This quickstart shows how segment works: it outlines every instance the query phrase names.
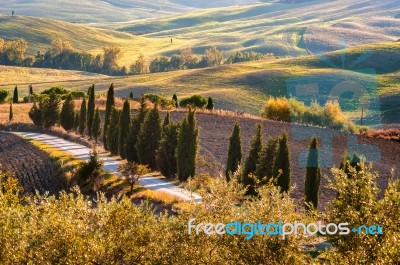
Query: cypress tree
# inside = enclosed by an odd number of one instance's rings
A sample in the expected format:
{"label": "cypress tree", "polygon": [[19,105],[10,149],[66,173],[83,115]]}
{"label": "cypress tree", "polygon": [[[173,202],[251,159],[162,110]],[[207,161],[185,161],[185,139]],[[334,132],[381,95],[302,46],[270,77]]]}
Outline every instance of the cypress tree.
{"label": "cypress tree", "polygon": [[175,107],[178,108],[178,99],[176,94],[174,94],[172,100],[173,98],[173,100],[175,103]]}
{"label": "cypress tree", "polygon": [[95,94],[94,85],[93,85],[89,88],[88,95],[89,93],[87,112],[87,128],[89,137],[92,137],[92,128],[94,116],[95,108]]}
{"label": "cypress tree", "polygon": [[170,115],[168,111],[167,114],[165,118],[164,119],[162,127],[164,128],[165,127],[170,124]]}
{"label": "cypress tree", "polygon": [[264,179],[266,181],[273,177],[273,165],[277,150],[278,140],[277,138],[269,138],[267,145],[265,146],[264,147],[259,155],[259,160],[258,158],[255,174],[260,180]]}
{"label": "cypress tree", "polygon": [[17,86],[15,86],[13,97],[13,103],[18,104],[19,102],[19,95]]}
{"label": "cypress tree", "polygon": [[9,117],[9,123],[10,121],[10,124],[13,119],[13,103],[10,99]]}
{"label": "cypress tree", "polygon": [[156,157],[157,166],[160,171],[164,176],[168,178],[172,178],[176,175],[177,171],[177,161],[175,152],[177,147],[178,141],[179,123],[170,123],[164,126],[162,130],[162,134],[159,146]]}
{"label": "cypress tree", "polygon": [[33,123],[38,126],[42,126],[43,125],[42,116],[42,110],[38,107],[36,102],[35,101],[29,112],[29,116]]}
{"label": "cypress tree", "polygon": [[69,130],[73,129],[74,123],[75,114],[74,110],[75,108],[75,104],[74,102],[71,94],[69,94],[63,104],[60,115],[60,122],[61,126],[67,131],[71,131]]}
{"label": "cypress tree", "polygon": [[42,115],[43,125],[45,128],[49,128],[55,125],[59,122],[59,115],[60,109],[59,111],[60,101],[61,101],[58,95],[54,92],[53,92],[48,96],[43,99],[43,103],[41,108],[42,110]]}
{"label": "cypress tree", "polygon": [[112,83],[107,93],[106,109],[105,114],[105,118],[103,132],[103,139],[104,147],[107,151],[108,150],[106,138],[106,134],[108,129],[108,124],[109,126],[111,112],[112,108],[115,104],[114,93],[114,84]]}
{"label": "cypress tree", "polygon": [[86,121],[87,113],[86,98],[84,97],[81,105],[79,117],[80,117],[79,128],[79,132],[83,137],[86,127]]}
{"label": "cypress tree", "polygon": [[288,143],[287,135],[285,132],[282,137],[279,139],[279,143],[277,152],[274,163],[273,170],[273,175],[274,177],[278,177],[277,181],[277,185],[280,187],[282,192],[286,192],[289,191],[290,185],[291,176],[290,161],[290,153]]}
{"label": "cypress tree", "polygon": [[191,177],[194,177],[196,172],[196,164],[198,148],[199,140],[199,128],[197,127],[195,115],[195,110],[191,110],[190,107],[188,113],[184,119],[180,126],[178,140],[178,144],[176,152],[177,162],[177,171],[179,180],[184,181]]}
{"label": "cypress tree", "polygon": [[134,99],[133,92],[132,93],[131,91],[129,96],[130,100],[133,100]]}
{"label": "cypress tree", "polygon": [[80,116],[78,111],[75,111],[74,120],[74,124],[73,128],[76,133],[78,133],[79,129]]}
{"label": "cypress tree", "polygon": [[33,93],[33,86],[31,85],[29,85],[29,95],[33,95],[34,91]]}
{"label": "cypress tree", "polygon": [[111,112],[110,121],[108,128],[107,135],[106,140],[107,138],[107,145],[112,155],[118,155],[118,143],[119,127],[118,129],[119,121],[120,111],[113,107]]}
{"label": "cypress tree", "polygon": [[138,136],[141,126],[144,121],[145,118],[148,111],[146,103],[144,98],[142,97],[140,104],[140,108],[138,114],[134,116],[131,122],[129,133],[126,145],[126,157],[129,162],[139,162],[139,159],[137,155],[136,146]]}
{"label": "cypress tree", "polygon": [[93,139],[94,137],[96,144],[98,140],[98,139],[101,134],[101,121],[100,117],[99,108],[96,108],[95,115],[93,120],[92,131]]}
{"label": "cypress tree", "polygon": [[206,109],[209,110],[213,110],[214,109],[214,105],[213,101],[211,97],[209,97],[207,103]]}
{"label": "cypress tree", "polygon": [[307,165],[305,179],[305,202],[309,204],[306,204],[307,210],[310,206],[316,208],[318,205],[319,189],[321,178],[321,171],[319,167],[319,151],[317,145],[317,139],[313,138],[311,141],[307,161]]}
{"label": "cypress tree", "polygon": [[227,181],[230,181],[230,174],[234,173],[238,168],[241,163],[242,155],[241,137],[240,134],[240,124],[236,123],[233,130],[232,134],[229,140],[229,146],[227,164],[225,173]]}
{"label": "cypress tree", "polygon": [[156,151],[158,150],[161,134],[161,122],[157,105],[155,105],[153,109],[149,111],[140,129],[136,145],[136,149],[140,164],[147,165],[151,168],[155,169],[157,165],[156,160]]}
{"label": "cypress tree", "polygon": [[254,196],[257,194],[255,189],[256,185],[255,181],[252,176],[250,176],[251,173],[254,176],[256,169],[257,162],[259,158],[259,154],[262,149],[262,141],[261,124],[257,124],[256,129],[256,134],[253,138],[250,149],[249,155],[245,162],[242,178],[242,183],[247,186],[248,186],[247,193],[245,194]]}
{"label": "cypress tree", "polygon": [[124,103],[122,112],[120,116],[119,123],[118,147],[119,153],[119,154],[123,160],[124,159],[126,158],[126,147],[127,139],[129,135],[130,119],[131,121],[130,114],[130,104],[128,100],[127,99]]}

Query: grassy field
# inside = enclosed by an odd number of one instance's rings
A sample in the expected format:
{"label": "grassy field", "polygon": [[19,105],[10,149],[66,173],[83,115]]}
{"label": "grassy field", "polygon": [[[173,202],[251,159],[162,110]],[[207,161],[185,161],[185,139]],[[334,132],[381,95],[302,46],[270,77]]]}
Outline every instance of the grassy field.
{"label": "grassy field", "polygon": [[[341,62],[342,52],[335,52],[324,55],[325,59],[311,56],[289,59],[272,59],[232,65],[227,65],[211,68],[161,73],[124,77],[111,77],[100,75],[95,75],[87,77],[85,73],[74,72],[74,78],[69,78],[65,71],[55,70],[48,71],[43,69],[32,75],[32,79],[28,76],[24,77],[18,72],[25,68],[28,72],[33,70],[26,68],[5,67],[0,69],[7,71],[6,80],[0,87],[12,91],[16,83],[21,89],[20,96],[26,95],[28,84],[33,83],[36,93],[52,86],[59,85],[69,89],[81,89],[86,90],[89,85],[95,82],[97,93],[105,92],[113,81],[115,85],[117,97],[127,97],[131,91],[137,99],[144,93],[150,93],[163,94],[171,98],[174,93],[180,98],[196,94],[214,97],[216,108],[234,111],[245,111],[257,116],[266,99],[270,96],[288,96],[287,89],[289,82],[303,82],[303,77],[308,82],[314,82],[321,79],[330,86],[336,85],[340,77],[343,80],[357,80],[361,85],[377,82],[378,93],[381,97],[382,109],[387,117],[395,117],[399,111],[393,98],[399,95],[399,81],[400,65],[396,64],[400,59],[400,43],[392,42],[347,49],[344,67]],[[374,68],[376,73],[363,73],[360,69]],[[365,54],[371,55],[353,66],[351,65]],[[360,113],[354,113],[353,116],[360,117]]]}
{"label": "grassy field", "polygon": [[192,41],[196,51],[201,53],[207,47],[215,45],[224,50],[254,50],[266,53],[273,53],[279,56],[295,56],[337,50],[340,46],[340,41],[344,40],[349,47],[370,43],[397,40],[400,36],[399,28],[400,20],[393,18],[399,12],[396,0],[373,1],[355,0],[330,1],[319,0],[293,4],[287,4],[276,1],[266,1],[256,4],[198,11],[178,16],[172,16],[161,19],[151,19],[122,24],[119,30],[143,34],[147,37],[160,37],[171,36]]}
{"label": "grassy field", "polygon": [[118,46],[123,50],[123,55],[120,61],[120,65],[129,67],[136,59],[142,53],[147,59],[156,57],[160,54],[178,50],[189,45],[190,41],[176,39],[172,45],[170,42],[170,36],[149,38],[141,36],[137,36],[127,33],[110,30],[100,29],[83,25],[65,22],[62,21],[36,17],[19,16],[13,17],[0,15],[0,38],[7,40],[13,40],[21,38],[25,39],[28,43],[28,55],[36,55],[39,50],[43,53],[47,51],[52,41],[59,38],[70,41],[73,47],[80,51],[85,51],[96,55],[102,52],[102,47],[113,44]]}

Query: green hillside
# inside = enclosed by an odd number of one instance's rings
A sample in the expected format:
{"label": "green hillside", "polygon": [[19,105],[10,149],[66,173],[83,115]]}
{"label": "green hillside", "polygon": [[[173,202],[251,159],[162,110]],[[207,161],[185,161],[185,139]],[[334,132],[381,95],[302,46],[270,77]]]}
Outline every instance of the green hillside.
{"label": "green hillside", "polygon": [[345,40],[348,47],[379,42],[393,41],[400,38],[400,20],[393,17],[398,14],[398,2],[394,0],[377,1],[373,0],[347,0],[337,1],[317,0],[290,4],[274,1],[249,5],[198,11],[183,15],[154,20],[150,19],[124,24],[119,30],[151,37],[171,36],[191,41],[197,52],[201,52],[206,48],[212,45],[217,45],[220,49],[229,50],[253,50],[266,53],[271,52],[279,56],[298,56],[333,51],[339,49],[341,40]]}
{"label": "green hillside", "polygon": [[49,47],[51,41],[59,38],[70,41],[73,47],[78,50],[96,54],[101,53],[103,46],[114,44],[122,48],[123,54],[120,64],[128,66],[135,60],[140,53],[151,58],[165,52],[169,52],[178,48],[186,45],[187,41],[175,41],[174,46],[170,45],[170,39],[163,37],[148,38],[141,36],[135,36],[131,34],[112,30],[101,29],[62,21],[36,17],[20,16],[10,17],[12,16],[0,16],[0,38],[7,40],[13,40],[21,38],[25,39],[29,44],[28,55],[36,55],[37,51],[45,52]]}
{"label": "green hillside", "polygon": [[[213,97],[217,108],[235,111],[244,111],[258,115],[266,99],[270,96],[287,96],[288,82],[296,82],[297,78],[305,78],[307,82],[311,82],[322,79],[329,86],[336,85],[341,80],[356,80],[362,85],[377,82],[383,111],[387,122],[399,121],[400,113],[397,101],[400,96],[400,64],[385,63],[386,59],[392,62],[400,61],[400,42],[392,42],[365,46],[346,50],[346,65],[351,65],[355,58],[359,58],[369,50],[372,55],[353,68],[331,67],[327,64],[318,60],[315,56],[287,59],[275,59],[215,67],[211,68],[141,75],[122,78],[116,78],[99,75],[90,80],[85,79],[84,75],[78,76],[73,80],[69,80],[63,74],[57,82],[55,78],[48,81],[49,77],[47,72],[43,70],[41,78],[36,75],[34,81],[35,90],[39,91],[54,85],[59,85],[72,89],[78,88],[86,90],[90,84],[95,83],[98,92],[107,90],[111,82],[115,83],[117,96],[126,97],[131,92],[137,97],[144,93],[154,93],[172,96],[175,92],[180,98],[196,94],[200,94]],[[332,62],[340,66],[342,55],[339,51],[323,55]],[[32,82],[27,75],[26,79],[16,77],[17,83],[26,86]],[[363,69],[376,65],[377,74],[363,73]],[[1,85],[0,88],[13,89],[13,84],[9,77],[7,85]],[[350,113],[355,117],[359,117],[360,113]],[[378,63],[381,57],[383,63]],[[11,67],[7,67],[10,72]]]}

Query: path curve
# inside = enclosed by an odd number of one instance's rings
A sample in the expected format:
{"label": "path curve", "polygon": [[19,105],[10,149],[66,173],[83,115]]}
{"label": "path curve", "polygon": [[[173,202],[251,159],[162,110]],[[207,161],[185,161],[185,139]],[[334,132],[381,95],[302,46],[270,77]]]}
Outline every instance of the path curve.
{"label": "path curve", "polygon": [[[91,148],[54,136],[46,134],[27,132],[15,132],[13,133],[29,140],[34,140],[66,152],[79,159],[86,161],[89,159],[89,155],[92,150]],[[184,201],[193,201],[197,203],[201,202],[202,199],[200,195],[179,187],[172,183],[163,179],[148,175],[140,177],[139,184],[145,188],[170,195]],[[112,173],[116,173],[121,162],[113,157],[105,155],[100,155],[100,159],[104,161],[104,170]]]}

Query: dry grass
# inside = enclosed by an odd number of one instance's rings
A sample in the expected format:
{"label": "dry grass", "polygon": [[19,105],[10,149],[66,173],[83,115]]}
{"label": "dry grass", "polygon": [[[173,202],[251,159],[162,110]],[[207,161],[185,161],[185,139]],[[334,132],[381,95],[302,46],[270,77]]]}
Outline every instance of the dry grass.
{"label": "dry grass", "polygon": [[[29,119],[29,114],[28,114],[33,104],[27,103],[19,104],[13,104],[13,115],[14,117],[13,122],[30,123],[32,123],[30,117]],[[8,123],[9,121],[9,108],[10,108],[9,104],[0,104],[0,123]]]}
{"label": "dry grass", "polygon": [[391,129],[371,130],[369,130],[361,134],[361,135],[366,136],[371,138],[375,138],[400,142],[400,128],[391,128]]}

